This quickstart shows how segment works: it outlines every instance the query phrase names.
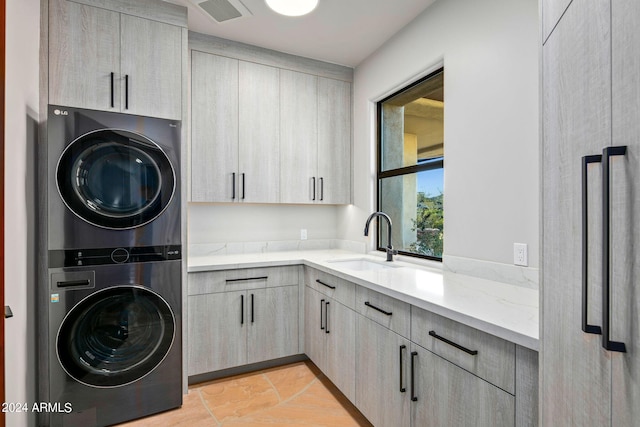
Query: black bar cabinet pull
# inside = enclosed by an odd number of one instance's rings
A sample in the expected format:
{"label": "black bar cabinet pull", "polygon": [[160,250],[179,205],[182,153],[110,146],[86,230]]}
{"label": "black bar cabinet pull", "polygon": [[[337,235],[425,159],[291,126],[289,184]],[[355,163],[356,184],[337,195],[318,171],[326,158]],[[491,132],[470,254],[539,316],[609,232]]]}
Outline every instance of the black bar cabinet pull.
{"label": "black bar cabinet pull", "polygon": [[431,330],[430,332],[429,330],[429,335],[454,347],[465,352],[466,353],[470,355],[474,355],[474,356],[478,354],[478,350],[471,350],[447,339],[441,336],[437,335],[435,331]]}
{"label": "black bar cabinet pull", "polygon": [[251,294],[251,323],[254,323],[254,294]]}
{"label": "black bar cabinet pull", "polygon": [[114,84],[115,74],[116,73],[112,72],[110,74],[110,79],[111,97],[111,101],[110,99],[111,104],[111,108],[114,108],[115,106],[115,97]]}
{"label": "black bar cabinet pull", "polygon": [[331,289],[336,289],[336,287],[334,286],[332,286],[323,282],[318,279],[317,278],[316,282],[327,287]]}
{"label": "black bar cabinet pull", "polygon": [[325,300],[323,298],[320,302],[320,329],[323,330],[325,329],[323,322],[323,312],[324,304]]}
{"label": "black bar cabinet pull", "polygon": [[404,387],[403,380],[404,375],[403,370],[403,351],[406,350],[406,345],[401,345],[399,348],[399,374],[400,378],[399,382],[400,384],[399,391],[402,393],[406,392],[406,387]]}
{"label": "black bar cabinet pull", "polygon": [[412,352],[411,353],[411,401],[418,401],[418,398],[415,392],[415,357],[419,354],[415,351],[414,351]]}
{"label": "black bar cabinet pull", "polygon": [[588,324],[588,165],[591,163],[600,163],[602,159],[602,155],[590,155],[588,156],[583,156],[582,169],[582,329],[585,333],[596,334],[602,334],[601,326]]}
{"label": "black bar cabinet pull", "polygon": [[241,197],[244,201],[245,197],[245,173],[243,173],[241,174],[242,184],[242,197]]}
{"label": "black bar cabinet pull", "polygon": [[602,251],[603,261],[602,271],[603,277],[603,319],[602,326],[603,346],[606,350],[618,352],[626,352],[626,346],[624,342],[610,341],[610,174],[609,161],[611,156],[622,156],[626,155],[627,146],[617,146],[603,148],[602,159],[603,193],[603,253]]}
{"label": "black bar cabinet pull", "polygon": [[312,177],[312,201],[315,201],[316,199],[316,178],[314,177]]}
{"label": "black bar cabinet pull", "polygon": [[234,171],[232,174],[232,200],[235,200],[236,196],[236,174]]}
{"label": "black bar cabinet pull", "polygon": [[321,177],[319,178],[320,186],[320,201],[323,201],[324,192],[324,188],[323,181],[324,183],[323,177]]}
{"label": "black bar cabinet pull", "polygon": [[392,316],[392,312],[389,312],[375,306],[366,301],[364,304],[365,305],[384,314],[388,316]]}
{"label": "black bar cabinet pull", "polygon": [[258,277],[243,278],[233,279],[228,279],[224,280],[228,283],[233,282],[249,281],[256,280],[267,280],[268,278],[268,276],[262,276]]}
{"label": "black bar cabinet pull", "polygon": [[129,107],[129,74],[125,75],[125,109],[128,109]]}
{"label": "black bar cabinet pull", "polygon": [[244,323],[244,295],[241,295],[241,325],[245,324]]}
{"label": "black bar cabinet pull", "polygon": [[329,328],[329,302],[328,300],[325,304],[325,333],[329,334],[330,333]]}

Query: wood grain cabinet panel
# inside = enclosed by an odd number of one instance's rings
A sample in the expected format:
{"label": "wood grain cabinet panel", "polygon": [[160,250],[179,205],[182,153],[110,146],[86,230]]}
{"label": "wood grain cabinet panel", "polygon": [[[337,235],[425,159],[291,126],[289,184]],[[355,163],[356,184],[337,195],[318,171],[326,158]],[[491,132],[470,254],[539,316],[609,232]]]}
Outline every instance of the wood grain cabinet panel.
{"label": "wood grain cabinet panel", "polygon": [[182,116],[182,60],[183,56],[182,27],[124,14],[114,11],[64,0],[49,0],[49,103],[68,106],[180,120]]}

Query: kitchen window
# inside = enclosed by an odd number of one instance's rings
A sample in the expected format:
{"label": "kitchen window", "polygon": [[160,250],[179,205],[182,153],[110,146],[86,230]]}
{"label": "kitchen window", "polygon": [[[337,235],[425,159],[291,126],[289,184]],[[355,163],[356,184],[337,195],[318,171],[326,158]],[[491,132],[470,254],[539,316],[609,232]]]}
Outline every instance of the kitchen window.
{"label": "kitchen window", "polygon": [[[389,214],[393,224],[392,246],[402,254],[442,261],[444,231],[443,227],[444,165],[444,69],[439,69],[377,103],[378,123],[378,158],[377,187],[378,210]],[[377,248],[382,251],[386,245],[387,227],[385,221],[380,221],[378,227]]]}

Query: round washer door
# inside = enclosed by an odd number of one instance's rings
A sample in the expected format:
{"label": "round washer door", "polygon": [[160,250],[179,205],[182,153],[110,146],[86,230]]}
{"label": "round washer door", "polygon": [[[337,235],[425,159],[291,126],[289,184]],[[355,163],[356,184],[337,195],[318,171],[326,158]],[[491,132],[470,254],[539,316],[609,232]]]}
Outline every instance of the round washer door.
{"label": "round washer door", "polygon": [[143,135],[128,131],[115,129],[102,129],[85,134],[69,144],[60,157],[56,173],[58,190],[66,206],[79,217],[91,224],[108,229],[126,229],[138,227],[151,221],[163,212],[170,202],[174,194],[176,182],[174,170],[167,156],[157,144]]}
{"label": "round washer door", "polygon": [[59,329],[56,342],[56,347],[58,358],[64,370],[78,382],[95,387],[118,387],[137,381],[151,372],[164,360],[172,345],[175,333],[175,320],[172,310],[164,299],[149,289],[136,286],[121,286],[104,289],[89,296],[76,305],[65,317]]}

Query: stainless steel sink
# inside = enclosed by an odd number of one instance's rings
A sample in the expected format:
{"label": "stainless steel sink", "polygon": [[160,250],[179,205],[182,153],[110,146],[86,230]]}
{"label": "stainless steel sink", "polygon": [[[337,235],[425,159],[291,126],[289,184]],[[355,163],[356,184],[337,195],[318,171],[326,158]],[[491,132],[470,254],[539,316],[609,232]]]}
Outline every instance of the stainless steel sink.
{"label": "stainless steel sink", "polygon": [[326,261],[332,264],[339,268],[343,268],[358,271],[363,271],[382,270],[396,268],[397,266],[393,265],[393,263],[381,261],[381,262],[371,260],[367,259],[350,259],[348,260],[334,260]]}

